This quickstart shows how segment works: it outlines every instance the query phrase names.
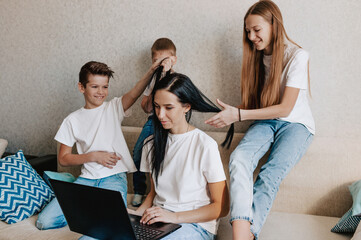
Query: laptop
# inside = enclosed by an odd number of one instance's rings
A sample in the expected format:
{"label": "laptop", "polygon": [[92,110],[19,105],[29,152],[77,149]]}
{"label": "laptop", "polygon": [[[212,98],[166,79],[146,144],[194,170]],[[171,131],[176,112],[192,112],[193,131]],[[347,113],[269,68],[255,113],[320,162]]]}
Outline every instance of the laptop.
{"label": "laptop", "polygon": [[79,233],[98,239],[112,240],[135,239],[139,240],[148,239],[159,239],[165,236],[181,227],[179,224],[163,223],[158,222],[151,225],[145,225],[140,223],[141,216],[128,214],[127,210],[120,192],[72,183],[51,179],[49,179],[58,201],[69,226],[70,230]]}

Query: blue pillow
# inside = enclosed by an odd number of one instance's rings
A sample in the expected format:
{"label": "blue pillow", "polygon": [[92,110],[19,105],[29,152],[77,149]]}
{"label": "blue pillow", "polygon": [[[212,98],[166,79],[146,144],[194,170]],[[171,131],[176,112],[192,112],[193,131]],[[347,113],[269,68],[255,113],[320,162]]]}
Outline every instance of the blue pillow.
{"label": "blue pillow", "polygon": [[361,180],[354,182],[353,184],[349,186],[349,189],[352,196],[353,201],[352,210],[352,215],[360,215],[361,213]]}
{"label": "blue pillow", "polygon": [[51,201],[54,196],[54,193],[27,161],[24,156],[23,151],[19,150],[15,155],[8,156],[0,160],[0,220],[4,221],[10,224],[19,222],[39,212]]}
{"label": "blue pillow", "polygon": [[361,216],[353,216],[352,213],[352,208],[346,212],[339,221],[331,230],[331,232],[340,233],[354,233],[361,219]]}
{"label": "blue pillow", "polygon": [[74,182],[76,179],[71,173],[63,172],[62,173],[50,171],[44,171],[43,178],[48,185],[52,188],[51,184],[49,180],[49,179],[53,179],[68,182]]}

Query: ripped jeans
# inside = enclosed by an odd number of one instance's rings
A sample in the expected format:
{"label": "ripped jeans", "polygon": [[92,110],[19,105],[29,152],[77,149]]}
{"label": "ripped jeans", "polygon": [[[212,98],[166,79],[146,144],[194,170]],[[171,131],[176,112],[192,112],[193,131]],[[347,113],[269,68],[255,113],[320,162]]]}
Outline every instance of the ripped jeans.
{"label": "ripped jeans", "polygon": [[[231,223],[235,220],[245,220],[251,222],[251,231],[257,239],[262,227],[265,222],[277,193],[281,182],[284,178],[301,158],[304,154],[312,141],[313,136],[304,125],[298,123],[294,123],[278,120],[260,120],[254,122],[231,155],[229,164],[230,178],[231,212]],[[262,166],[259,175],[253,185],[253,173],[256,168],[259,161],[270,148],[270,154],[266,163]]]}

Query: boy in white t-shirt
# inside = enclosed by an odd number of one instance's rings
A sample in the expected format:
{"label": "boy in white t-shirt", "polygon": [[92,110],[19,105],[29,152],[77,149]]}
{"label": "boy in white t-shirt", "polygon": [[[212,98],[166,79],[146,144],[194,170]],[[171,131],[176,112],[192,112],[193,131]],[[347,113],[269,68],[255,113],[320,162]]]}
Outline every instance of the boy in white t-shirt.
{"label": "boy in white t-shirt", "polygon": [[[153,130],[152,97],[151,93],[152,93],[155,82],[155,75],[147,87],[143,94],[141,106],[144,111],[149,114],[147,122],[145,123],[136,143],[133,152],[133,159],[136,166],[139,170],[140,166],[143,145],[146,138],[153,134]],[[164,59],[169,58],[169,59],[173,68],[177,61],[176,52],[176,46],[170,39],[166,38],[158,38],[153,44],[151,48],[151,54],[153,63],[160,59]],[[142,202],[143,196],[145,195],[147,187],[146,184],[146,178],[145,174],[139,171],[133,172],[133,179],[134,195],[131,204],[136,207],[140,206]]]}
{"label": "boy in white t-shirt", "polygon": [[[121,192],[124,201],[126,204],[127,186],[127,181],[126,172],[134,172],[136,169],[130,154],[121,129],[121,123],[124,117],[128,116],[128,110],[134,103],[144,90],[148,83],[151,76],[159,65],[160,61],[155,62],[141,80],[128,92],[120,98],[115,98],[106,103],[105,100],[108,94],[109,82],[114,73],[106,64],[98,62],[92,61],[85,64],[80,70],[78,87],[80,92],[84,95],[85,102],[85,106],[66,117],[60,127],[55,137],[58,142],[61,143],[58,158],[59,163],[64,166],[82,165],[81,172],[75,183],[91,186],[114,190]],[[56,199],[53,199],[39,215],[36,225],[40,230],[59,228],[68,225]],[[169,70],[170,66],[169,61],[163,61],[164,70]],[[75,143],[76,145],[78,154],[72,154],[72,148]]]}

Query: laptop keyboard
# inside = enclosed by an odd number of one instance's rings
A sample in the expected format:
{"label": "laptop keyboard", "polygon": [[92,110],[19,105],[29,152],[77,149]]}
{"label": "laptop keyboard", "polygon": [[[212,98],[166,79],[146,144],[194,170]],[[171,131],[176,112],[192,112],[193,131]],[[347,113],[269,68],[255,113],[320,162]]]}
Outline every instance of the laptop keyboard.
{"label": "laptop keyboard", "polygon": [[163,231],[157,230],[153,228],[148,227],[144,225],[142,225],[134,224],[133,227],[135,235],[138,240],[151,240],[155,238],[159,235],[163,233]]}

